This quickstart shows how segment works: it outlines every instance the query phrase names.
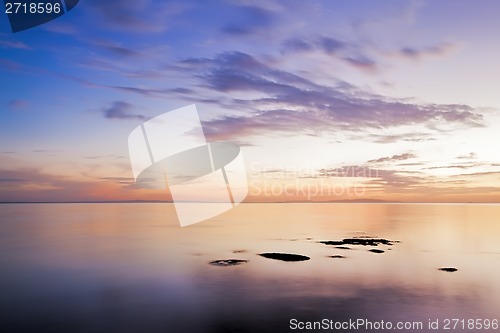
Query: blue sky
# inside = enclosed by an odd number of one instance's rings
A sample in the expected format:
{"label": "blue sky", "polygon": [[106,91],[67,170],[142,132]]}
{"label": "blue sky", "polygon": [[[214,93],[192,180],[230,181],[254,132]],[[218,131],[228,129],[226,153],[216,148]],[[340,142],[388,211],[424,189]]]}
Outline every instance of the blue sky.
{"label": "blue sky", "polygon": [[[500,159],[495,145],[500,125],[498,83],[500,67],[495,65],[500,53],[498,38],[500,4],[495,1],[210,1],[204,2],[136,0],[83,0],[71,12],[42,26],[12,34],[5,15],[0,17],[0,71],[2,87],[0,95],[0,201],[128,200],[164,198],[165,194],[149,192],[134,186],[128,159],[127,135],[146,119],[195,102],[208,139],[238,142],[243,148],[252,187],[248,200],[334,200],[364,198],[409,201],[499,201]],[[290,196],[263,191],[272,184],[329,187],[341,184],[345,192],[335,194],[305,195],[301,190]],[[370,175],[353,175],[351,170],[363,170]],[[349,189],[364,189],[353,196]]]}

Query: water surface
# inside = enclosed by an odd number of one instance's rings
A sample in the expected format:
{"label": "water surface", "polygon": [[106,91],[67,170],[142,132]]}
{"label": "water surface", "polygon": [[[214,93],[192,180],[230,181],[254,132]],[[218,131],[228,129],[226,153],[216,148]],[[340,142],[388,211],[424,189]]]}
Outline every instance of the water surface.
{"label": "water surface", "polygon": [[[499,318],[500,312],[500,205],[374,204],[242,204],[233,210],[206,222],[183,228],[178,227],[173,204],[0,204],[0,332],[290,332],[290,320],[312,321],[326,318],[338,321],[363,319],[377,321],[422,321],[450,318]],[[402,242],[394,245],[378,245],[385,253],[370,253],[371,246],[352,246],[348,249],[339,249],[318,243],[325,240],[338,240],[347,237],[379,237]],[[311,260],[298,262],[277,261],[259,256],[262,252],[282,252],[306,255]],[[243,259],[249,261],[238,266],[218,267],[208,263],[219,259]],[[459,271],[452,273],[438,271],[439,267],[456,267]],[[333,259],[332,254],[346,257]]]}

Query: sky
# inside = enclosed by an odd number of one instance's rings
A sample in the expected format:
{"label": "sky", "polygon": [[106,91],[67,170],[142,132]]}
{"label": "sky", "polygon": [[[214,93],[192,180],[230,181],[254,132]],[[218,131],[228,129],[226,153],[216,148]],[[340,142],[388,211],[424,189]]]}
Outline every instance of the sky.
{"label": "sky", "polygon": [[0,14],[0,202],[170,200],[168,189],[148,189],[135,184],[129,159],[127,136],[147,119],[195,103],[208,141],[230,141],[240,145],[250,187],[246,202],[368,200],[415,202],[500,202],[500,154],[497,146],[500,136],[500,65],[500,43],[498,39],[500,2],[491,0],[460,1],[273,1],[226,0],[222,1],[82,0],[72,11],[50,22],[22,32],[11,33],[6,14]]}

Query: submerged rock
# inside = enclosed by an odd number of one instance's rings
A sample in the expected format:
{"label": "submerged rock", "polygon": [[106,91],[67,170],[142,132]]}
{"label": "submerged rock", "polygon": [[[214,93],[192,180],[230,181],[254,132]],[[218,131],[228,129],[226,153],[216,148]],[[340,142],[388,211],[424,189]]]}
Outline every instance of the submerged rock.
{"label": "submerged rock", "polygon": [[216,266],[224,266],[222,267],[229,266],[233,266],[248,262],[248,260],[232,259],[221,259],[223,260],[219,260],[211,261],[210,264]]}
{"label": "submerged rock", "polygon": [[455,272],[459,269],[452,267],[443,267],[438,269],[441,271],[450,272]]}
{"label": "submerged rock", "polygon": [[384,250],[376,249],[371,249],[368,251],[375,253],[382,253],[386,252]]}
{"label": "submerged rock", "polygon": [[285,261],[289,262],[304,261],[309,260],[310,258],[306,256],[297,254],[281,253],[261,253],[260,256],[270,259]]}
{"label": "submerged rock", "polygon": [[340,249],[347,250],[351,250],[351,248],[346,246],[335,246],[335,248]]}
{"label": "submerged rock", "polygon": [[347,258],[345,256],[339,255],[333,255],[328,257],[330,257],[331,258],[338,259]]}
{"label": "submerged rock", "polygon": [[320,241],[320,243],[327,245],[332,245],[336,246],[343,245],[353,245],[374,246],[378,246],[379,244],[388,245],[394,245],[394,243],[399,243],[399,241],[391,241],[386,239],[374,238],[366,238],[362,237],[364,238],[346,238],[342,240],[338,241]]}

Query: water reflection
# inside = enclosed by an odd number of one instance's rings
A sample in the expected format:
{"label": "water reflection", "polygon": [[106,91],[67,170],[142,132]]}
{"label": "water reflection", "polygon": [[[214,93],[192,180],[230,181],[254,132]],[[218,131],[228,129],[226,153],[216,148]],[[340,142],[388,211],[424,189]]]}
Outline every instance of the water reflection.
{"label": "water reflection", "polygon": [[[324,319],[343,320],[353,319],[426,321],[436,318],[495,318],[500,310],[499,264],[500,254],[500,205],[322,204],[245,204],[213,220],[186,228],[178,228],[173,207],[167,204],[71,204],[25,205],[0,205],[0,291],[0,331],[9,332],[288,332],[290,318],[308,321]],[[379,254],[369,252],[370,247],[352,245],[350,250],[339,249],[318,242],[360,236],[382,237],[403,242],[382,248],[387,252]],[[286,252],[306,255],[312,260],[301,262],[281,262],[257,256],[263,252]],[[219,267],[207,264],[213,260],[232,258],[249,260],[239,266]],[[455,273],[437,271],[442,266],[458,267]],[[331,259],[331,255],[343,255],[346,259]]]}

